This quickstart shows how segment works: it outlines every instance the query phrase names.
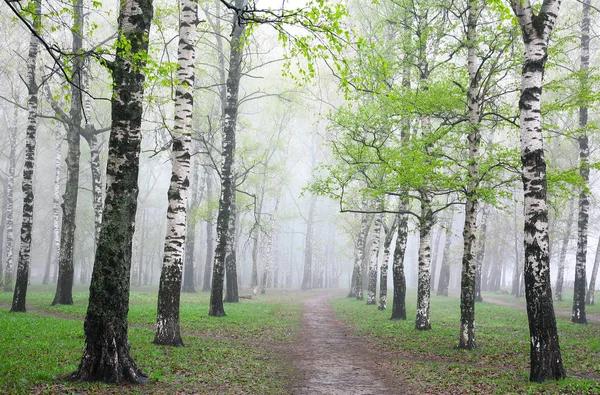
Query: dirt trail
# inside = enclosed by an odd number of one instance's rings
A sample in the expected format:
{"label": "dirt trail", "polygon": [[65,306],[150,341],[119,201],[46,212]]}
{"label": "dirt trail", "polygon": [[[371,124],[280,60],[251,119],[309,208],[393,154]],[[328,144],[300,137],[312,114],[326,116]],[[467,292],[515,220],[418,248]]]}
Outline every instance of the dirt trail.
{"label": "dirt trail", "polygon": [[328,302],[333,293],[325,291],[304,301],[304,322],[301,336],[291,349],[286,350],[286,358],[294,368],[297,382],[292,390],[293,394],[393,394],[411,392],[399,376],[394,374],[388,358],[377,351],[364,339],[354,335],[339,321],[335,317],[333,311]]}

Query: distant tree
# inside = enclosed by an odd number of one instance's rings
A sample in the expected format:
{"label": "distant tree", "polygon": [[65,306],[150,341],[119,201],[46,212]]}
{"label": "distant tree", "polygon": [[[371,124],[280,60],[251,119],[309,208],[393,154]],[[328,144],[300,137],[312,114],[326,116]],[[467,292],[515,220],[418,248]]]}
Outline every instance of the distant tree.
{"label": "distant tree", "polygon": [[71,86],[71,105],[69,114],[64,114],[61,110],[56,109],[58,114],[62,114],[62,119],[67,132],[66,138],[68,146],[66,161],[67,165],[67,177],[62,206],[63,211],[62,220],[58,278],[56,292],[52,305],[60,304],[73,305],[72,291],[74,275],[74,266],[73,262],[75,238],[77,204],[79,187],[80,161],[80,145],[82,114],[82,94],[81,90],[83,78],[83,69],[84,59],[82,55],[83,45],[82,30],[85,25],[83,4],[83,0],[78,0],[73,3],[72,47],[73,59],[71,78],[73,82]]}
{"label": "distant tree", "polygon": [[569,242],[571,237],[571,231],[574,218],[575,209],[574,204],[574,200],[572,197],[567,205],[568,215],[566,223],[566,228],[563,234],[559,255],[558,261],[558,265],[557,278],[555,288],[555,298],[559,301],[563,301],[563,291],[566,256],[567,251]]}
{"label": "distant tree", "polygon": [[62,151],[62,145],[63,137],[58,128],[54,132],[55,140],[55,171],[53,193],[53,201],[52,210],[53,224],[52,233],[53,237],[51,242],[49,244],[48,255],[43,277],[42,284],[47,284],[50,282],[53,269],[55,265],[55,260],[57,261],[59,257],[60,247],[60,195],[61,173]]}
{"label": "distant tree", "polygon": [[375,305],[376,303],[377,278],[380,247],[381,232],[383,219],[381,214],[375,214],[373,229],[373,240],[371,246],[371,250],[369,255],[368,274],[367,299],[366,302],[367,305]]}
{"label": "distant tree", "polygon": [[6,194],[6,253],[3,289],[6,293],[13,291],[13,265],[14,243],[14,186],[16,166],[17,146],[17,106],[15,105],[13,124],[9,124],[9,149]]}
{"label": "distant tree", "polygon": [[132,245],[137,207],[139,160],[141,145],[141,125],[143,108],[142,104],[145,77],[144,70],[146,56],[148,49],[148,36],[153,14],[153,6],[151,0],[126,0],[120,6],[118,20],[118,37],[114,60],[108,63],[112,72],[113,84],[113,94],[111,104],[112,117],[107,168],[107,186],[101,233],[95,255],[95,260],[90,289],[89,302],[84,325],[85,344],[79,368],[69,376],[72,380],[85,381],[102,381],[110,383],[144,383],[147,377],[134,361],[130,353],[127,315],[129,307],[129,298]]}

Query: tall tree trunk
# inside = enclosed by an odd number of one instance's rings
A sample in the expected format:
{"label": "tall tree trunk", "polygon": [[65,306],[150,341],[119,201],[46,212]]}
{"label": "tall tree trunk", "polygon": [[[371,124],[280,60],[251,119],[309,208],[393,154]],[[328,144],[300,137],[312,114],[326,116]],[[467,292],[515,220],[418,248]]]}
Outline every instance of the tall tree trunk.
{"label": "tall tree trunk", "polygon": [[255,295],[258,289],[259,283],[258,276],[259,268],[258,264],[259,256],[260,234],[260,229],[262,209],[264,198],[264,185],[261,189],[259,196],[257,204],[255,206],[255,223],[253,233],[254,233],[252,249],[252,263],[251,282],[251,286]]}
{"label": "tall tree trunk", "polygon": [[566,373],[563,367],[555,318],[550,281],[549,261],[548,214],[546,199],[547,184],[546,175],[546,165],[544,157],[540,107],[542,96],[542,80],[546,62],[549,38],[560,8],[560,0],[545,0],[536,16],[529,0],[514,0],[511,4],[518,18],[522,33],[525,51],[521,84],[521,95],[519,103],[521,131],[522,175],[524,194],[524,206],[525,290],[530,333],[530,381],[541,382],[550,379],[559,379],[565,377]]}
{"label": "tall tree trunk", "polygon": [[480,235],[477,251],[475,259],[476,266],[475,279],[475,302],[482,302],[483,300],[481,293],[482,289],[483,275],[483,271],[482,271],[486,248],[487,228],[488,217],[489,213],[489,207],[484,206],[482,213]]}
{"label": "tall tree trunk", "polygon": [[304,290],[312,288],[313,264],[313,237],[314,217],[316,201],[316,196],[311,195],[309,206],[309,211],[306,223],[305,248],[304,249],[304,264],[303,277],[301,287]]}
{"label": "tall tree trunk", "polygon": [[9,154],[9,161],[6,191],[6,255],[3,290],[7,292],[13,291],[13,266],[14,244],[14,186],[16,166],[16,151],[17,129],[17,111],[18,107],[15,105],[13,124],[9,129],[9,143],[10,147]]}
{"label": "tall tree trunk", "polygon": [[433,215],[431,207],[431,199],[427,192],[421,192],[421,209],[419,225],[419,239],[418,274],[417,307],[415,326],[417,330],[431,330],[430,317],[430,286],[431,276],[430,278],[431,260],[430,252],[431,244],[431,229],[433,225]]}
{"label": "tall tree trunk", "polygon": [[[33,182],[35,167],[38,99],[38,86],[36,80],[36,69],[39,41],[34,33],[30,37],[29,51],[27,61],[27,77],[28,101],[27,105],[28,113],[28,121],[26,135],[25,159],[22,182],[23,200],[23,210],[21,230],[21,239],[17,272],[12,304],[10,312],[25,312],[26,296],[29,277],[29,270],[31,258],[31,240],[33,224],[34,200]],[[34,1],[33,23],[34,29],[39,33],[41,14],[41,0]]]}
{"label": "tall tree trunk", "polygon": [[[476,54],[477,44],[477,30],[478,18],[483,5],[477,0],[469,0],[468,7],[467,35],[469,87],[467,101],[469,112],[470,129],[467,137],[469,151],[467,193],[465,208],[465,218],[463,232],[463,250],[461,284],[461,311],[459,340],[458,349],[476,349],[475,330],[475,304],[477,293],[481,296],[481,262],[476,260],[475,251],[477,240],[476,234],[477,230],[478,191],[479,185],[479,150],[481,138],[479,127],[480,105],[479,88],[480,75],[479,71],[480,65]],[[475,278],[479,272],[479,281]],[[481,230],[485,232],[485,227]],[[479,283],[479,288],[475,289]]]}
{"label": "tall tree trunk", "polygon": [[78,54],[73,58],[72,79],[73,83],[71,91],[71,105],[67,127],[67,140],[68,150],[66,159],[67,169],[67,178],[62,207],[63,211],[61,233],[61,238],[58,281],[55,295],[52,305],[60,304],[73,305],[72,292],[74,273],[74,265],[73,261],[75,237],[77,201],[79,187],[80,139],[82,115],[82,96],[80,88],[83,80],[82,76],[83,58],[80,54],[83,48],[82,31],[84,23],[83,0],[76,0],[73,5],[73,13],[74,17],[72,33],[72,46],[74,54]]}
{"label": "tall tree trunk", "polygon": [[452,228],[454,212],[452,211],[450,218],[446,221],[445,227],[446,231],[443,254],[442,259],[442,264],[440,272],[439,282],[437,292],[437,296],[448,296],[448,291],[450,276],[450,263],[449,254],[451,243]]}
{"label": "tall tree trunk", "polygon": [[373,229],[373,244],[372,242],[368,270],[368,284],[366,305],[374,305],[377,303],[376,298],[378,265],[379,256],[382,221],[382,214],[375,214]]}
{"label": "tall tree trunk", "polygon": [[124,0],[119,11],[118,42],[129,42],[129,49],[118,48],[111,66],[113,79],[113,99],[111,103],[112,120],[107,167],[107,185],[101,233],[96,251],[90,289],[89,302],[84,326],[85,344],[82,358],[78,369],[71,375],[71,379],[79,381],[91,381],[143,383],[147,377],[137,365],[130,354],[128,336],[128,320],[130,277],[132,245],[137,207],[139,160],[141,145],[141,125],[143,108],[142,104],[145,77],[143,73],[144,62],[148,49],[148,36],[153,13],[151,0]]}
{"label": "tall tree trunk", "polygon": [[[221,168],[221,191],[217,221],[217,244],[214,258],[209,314],[211,316],[224,316],[223,296],[225,264],[228,246],[231,242],[229,229],[230,223],[230,217],[234,215],[232,208],[233,197],[235,193],[234,176],[234,159],[236,139],[236,126],[238,111],[238,95],[241,75],[243,48],[243,39],[246,27],[246,21],[239,15],[241,11],[236,11],[232,21],[232,29],[230,45],[230,61],[226,87],[226,104],[224,112],[223,123],[222,159]],[[235,6],[237,10],[243,10],[246,0],[235,0]]]}
{"label": "tall tree trunk", "polygon": [[225,263],[226,279],[225,302],[231,303],[235,303],[239,302],[237,263],[236,239],[237,241],[236,232],[238,214],[236,207],[236,197],[234,191],[232,198],[231,208],[232,214],[230,218],[229,233],[230,231],[228,250]]}
{"label": "tall tree trunk", "polygon": [[571,197],[568,204],[569,211],[567,220],[565,234],[564,232],[558,263],[558,270],[556,283],[555,288],[555,298],[561,302],[563,298],[563,291],[564,277],[566,262],[566,255],[570,239],[573,220],[575,210],[574,205],[574,201]]}
{"label": "tall tree trunk", "polygon": [[[210,209],[208,218],[206,222],[206,256],[203,277],[203,285],[202,292],[209,292],[211,288],[212,272],[212,265],[214,257],[214,248],[213,225],[213,210]],[[212,204],[212,191],[213,187],[212,178],[208,166],[206,169],[207,174],[206,181],[206,194],[208,205]]]}
{"label": "tall tree trunk", "polygon": [[384,241],[384,248],[383,261],[380,272],[380,289],[379,304],[378,309],[383,310],[387,309],[387,293],[388,271],[389,265],[391,244],[398,222],[398,217],[395,217],[393,222],[391,226],[387,229],[386,237]]}
{"label": "tall tree trunk", "polygon": [[436,234],[435,239],[432,243],[432,264],[431,287],[431,291],[433,292],[435,288],[436,275],[437,269],[437,263],[439,254],[441,238],[442,233],[444,233],[442,227],[439,227],[438,232],[431,232]]}
{"label": "tall tree trunk", "polygon": [[51,243],[49,243],[49,250],[45,269],[42,284],[49,284],[50,282],[52,269],[59,257],[60,247],[60,181],[61,177],[62,147],[62,136],[58,128],[55,131],[55,174],[53,192],[53,201],[52,212],[53,224],[52,233],[53,237]]}
{"label": "tall tree trunk", "polygon": [[272,275],[275,258],[275,249],[274,247],[276,239],[276,220],[277,212],[279,207],[280,197],[277,195],[275,207],[272,214],[271,213],[269,232],[266,249],[266,263],[263,270],[263,274],[261,284],[261,294],[265,294],[267,285],[268,278]]}
{"label": "tall tree trunk", "polygon": [[586,296],[586,304],[590,305],[594,305],[594,300],[597,275],[600,264],[600,238],[599,238],[594,262],[592,272],[590,277],[590,281]]}
{"label": "tall tree trunk", "polygon": [[193,91],[195,76],[195,56],[196,34],[198,22],[198,2],[193,0],[180,0],[180,22],[179,29],[177,87],[175,94],[175,118],[171,151],[171,162],[172,166],[170,186],[168,192],[167,228],[164,245],[163,263],[159,285],[155,344],[175,346],[183,346],[180,331],[179,317],[181,284],[182,280],[186,233],[189,178],[191,161],[192,129],[192,118],[194,106]]}
{"label": "tall tree trunk", "polygon": [[364,300],[363,291],[363,281],[362,283],[363,275],[362,270],[368,232],[371,224],[372,217],[365,213],[361,214],[361,225],[360,232],[354,243],[354,270],[356,273],[353,286],[355,290],[354,295],[357,300]]}
{"label": "tall tree trunk", "polygon": [[[589,166],[588,162],[589,152],[589,144],[587,132],[588,114],[588,107],[586,102],[579,107],[579,126],[581,130],[580,135],[578,138],[580,174],[583,184],[579,197],[578,230],[578,236],[574,285],[574,292],[572,316],[572,322],[583,324],[587,323],[585,308],[586,288],[586,263],[588,236],[589,208],[589,195],[588,191],[589,179]],[[581,91],[586,96],[589,89],[588,77],[589,69],[590,19],[590,0],[582,0],[581,46],[580,66],[581,78]]]}
{"label": "tall tree trunk", "polygon": [[[195,278],[194,273],[194,267],[195,245],[197,221],[192,214],[187,216],[185,257],[184,264],[184,270],[182,292],[191,293],[195,293],[196,291],[194,283]],[[194,212],[198,205],[199,169],[197,157],[192,157],[193,164],[191,173],[192,177],[190,188],[190,194],[188,202],[188,212]]]}
{"label": "tall tree trunk", "polygon": [[[397,235],[393,259],[392,271],[393,273],[393,299],[392,314],[390,319],[395,320],[407,320],[405,300],[406,294],[406,281],[404,267],[404,260],[408,236],[408,219],[407,214],[398,214],[398,222]],[[399,211],[402,212],[406,209],[408,205],[406,201],[402,200],[399,207]]]}

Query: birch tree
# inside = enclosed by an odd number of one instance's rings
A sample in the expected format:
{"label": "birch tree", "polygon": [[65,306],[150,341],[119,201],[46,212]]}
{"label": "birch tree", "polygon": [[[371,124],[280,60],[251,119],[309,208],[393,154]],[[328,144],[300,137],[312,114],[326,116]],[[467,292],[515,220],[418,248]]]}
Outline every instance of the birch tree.
{"label": "birch tree", "polygon": [[217,220],[217,244],[215,250],[215,256],[213,265],[209,314],[211,316],[225,316],[223,305],[223,295],[225,268],[228,246],[231,242],[229,229],[232,215],[232,204],[235,192],[234,173],[234,163],[236,140],[236,128],[239,104],[238,99],[239,87],[241,78],[242,58],[244,43],[244,36],[246,28],[246,22],[240,14],[244,7],[246,0],[235,0],[235,6],[236,10],[232,18],[232,35],[230,45],[229,67],[226,85],[226,105],[224,110],[223,123],[222,156],[220,176],[221,180],[221,190]]}
{"label": "birch tree", "polygon": [[562,361],[551,292],[549,265],[548,211],[546,200],[547,184],[540,108],[542,96],[542,80],[548,55],[547,51],[551,32],[555,24],[561,4],[561,0],[544,0],[539,11],[535,13],[529,0],[513,0],[511,5],[520,25],[525,49],[523,64],[519,105],[520,113],[522,176],[524,195],[524,210],[525,288],[530,335],[530,381],[541,382],[550,379],[560,379],[566,376]]}
{"label": "birch tree", "polygon": [[19,256],[11,312],[26,312],[26,296],[29,279],[29,273],[31,258],[31,240],[33,225],[34,204],[33,183],[35,169],[37,122],[38,98],[39,85],[36,79],[36,71],[39,48],[39,41],[36,35],[41,29],[41,0],[34,0],[31,15],[34,32],[30,36],[27,64],[27,75],[25,79],[28,92],[27,110],[28,116],[25,145],[25,159],[22,182],[23,200],[23,212],[21,230]]}
{"label": "birch tree", "polygon": [[175,119],[171,147],[171,179],[168,192],[167,227],[164,245],[163,263],[159,286],[155,344],[175,346],[184,346],[180,335],[179,314],[180,294],[183,268],[187,218],[188,190],[189,185],[192,118],[194,106],[193,90],[195,77],[194,68],[195,58],[196,33],[198,22],[198,6],[196,1],[190,0],[182,0],[180,4],[180,16],[178,54],[177,88],[175,94]]}
{"label": "birch tree", "polygon": [[14,187],[16,166],[17,146],[17,106],[15,105],[13,121],[9,129],[9,152],[6,191],[6,252],[3,289],[5,293],[13,291],[13,266],[14,244]]}
{"label": "birch tree", "polygon": [[82,95],[81,90],[83,78],[83,58],[81,54],[83,47],[82,31],[84,26],[84,19],[83,0],[76,0],[73,5],[72,50],[74,54],[72,67],[71,104],[69,115],[60,112],[67,132],[66,138],[68,147],[66,160],[67,166],[67,177],[62,207],[63,211],[62,219],[58,277],[56,292],[52,305],[60,304],[73,305],[72,291],[74,275],[74,268],[73,261],[75,238],[77,201],[79,188],[80,160],[80,143],[82,115]]}
{"label": "birch tree", "polygon": [[590,29],[590,15],[591,5],[590,0],[582,0],[581,42],[580,55],[581,89],[584,99],[579,108],[579,126],[580,130],[578,138],[579,152],[579,172],[583,184],[579,195],[578,214],[578,233],[575,272],[572,317],[572,322],[583,324],[587,323],[585,308],[586,288],[586,272],[589,212],[590,199],[589,194],[589,175],[590,171],[588,160],[590,152],[587,128],[588,124],[588,105],[585,97],[589,88]]}

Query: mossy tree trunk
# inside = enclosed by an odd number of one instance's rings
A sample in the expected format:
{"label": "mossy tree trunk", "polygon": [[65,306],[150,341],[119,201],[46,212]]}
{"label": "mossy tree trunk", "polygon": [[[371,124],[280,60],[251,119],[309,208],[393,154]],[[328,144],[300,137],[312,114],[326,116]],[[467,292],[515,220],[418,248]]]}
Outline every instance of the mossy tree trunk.
{"label": "mossy tree trunk", "polygon": [[137,207],[139,162],[141,143],[141,127],[145,76],[143,71],[145,55],[148,50],[148,36],[153,14],[152,0],[126,0],[121,3],[118,20],[119,32],[117,42],[128,44],[117,48],[114,61],[110,64],[113,80],[113,96],[110,109],[112,116],[107,168],[107,185],[102,224],[91,281],[88,307],[84,325],[85,339],[83,354],[78,369],[69,376],[73,381],[103,381],[109,383],[145,383],[146,376],[131,357],[128,339],[128,319],[129,298],[132,245]]}

